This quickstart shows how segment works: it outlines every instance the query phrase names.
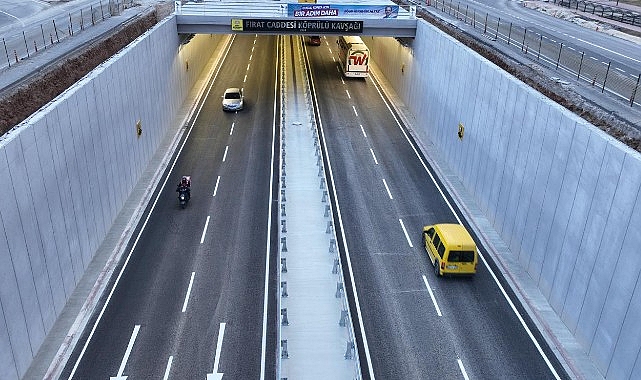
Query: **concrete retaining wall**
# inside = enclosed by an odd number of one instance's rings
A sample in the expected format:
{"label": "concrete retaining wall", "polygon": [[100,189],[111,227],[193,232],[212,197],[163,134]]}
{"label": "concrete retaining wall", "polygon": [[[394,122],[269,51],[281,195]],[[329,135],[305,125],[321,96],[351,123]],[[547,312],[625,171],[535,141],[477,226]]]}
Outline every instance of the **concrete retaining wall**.
{"label": "concrete retaining wall", "polygon": [[[606,376],[613,379],[641,378],[641,364],[636,364],[641,347],[641,332],[634,324],[641,316],[641,285],[637,284],[641,269],[641,161],[641,156],[542,96],[428,24],[421,21],[411,50],[388,38],[366,39],[376,61],[420,122],[417,136],[434,144],[476,200],[553,307]],[[211,36],[196,36],[187,46],[180,47],[174,20],[169,18],[81,81],[0,142],[0,188],[6,189],[0,207],[0,314],[0,379],[18,379],[26,369],[168,128],[182,102],[219,40]],[[458,123],[465,125],[465,137],[461,142],[457,137]],[[134,126],[139,119],[144,133],[138,139]]]}
{"label": "concrete retaining wall", "polygon": [[[18,379],[24,374],[56,319],[157,147],[175,118],[182,103],[220,40],[220,36],[198,36],[185,46],[180,46],[174,18],[168,18],[95,70],[0,141],[0,187],[3,191],[0,207],[0,221],[3,229],[0,235],[0,379]],[[142,135],[138,138],[135,127],[138,120],[142,123]]]}
{"label": "concrete retaining wall", "polygon": [[[641,330],[635,326],[641,315],[641,217],[641,156],[588,123],[549,100],[429,24],[421,20],[412,48],[401,47],[393,38],[365,39],[376,62],[419,121],[417,133],[420,139],[433,144],[482,209],[522,266],[538,284],[540,290],[607,379],[641,378],[641,361],[637,360],[641,347]],[[465,126],[465,137],[460,141],[457,135],[459,122]]]}

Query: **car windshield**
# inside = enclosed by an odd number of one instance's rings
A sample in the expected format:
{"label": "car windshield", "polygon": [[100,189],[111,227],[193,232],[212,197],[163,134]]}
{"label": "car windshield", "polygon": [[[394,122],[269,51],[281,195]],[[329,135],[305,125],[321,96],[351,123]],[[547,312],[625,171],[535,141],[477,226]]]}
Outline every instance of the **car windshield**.
{"label": "car windshield", "polygon": [[225,99],[240,99],[241,97],[239,92],[229,92],[225,94]]}

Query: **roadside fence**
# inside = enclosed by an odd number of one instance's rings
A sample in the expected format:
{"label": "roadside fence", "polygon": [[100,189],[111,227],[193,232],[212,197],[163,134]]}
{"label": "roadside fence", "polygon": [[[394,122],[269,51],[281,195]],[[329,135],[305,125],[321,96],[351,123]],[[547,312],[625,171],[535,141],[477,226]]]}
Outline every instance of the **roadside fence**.
{"label": "roadside fence", "polygon": [[629,73],[613,66],[611,61],[606,62],[588,55],[583,51],[579,51],[537,31],[528,29],[485,13],[480,13],[459,1],[433,0],[427,4],[470,25],[476,30],[480,31],[488,40],[501,42],[516,49],[520,49],[521,53],[528,56],[541,64],[553,69],[563,71],[597,88],[603,93],[607,91],[628,102],[630,106],[641,105],[641,98],[638,94],[641,80],[641,72],[635,73]]}
{"label": "roadside fence", "polygon": [[595,2],[586,0],[553,0],[554,4],[581,11],[586,12],[620,22],[636,26],[641,26],[641,13],[632,10],[617,6],[613,6],[599,2]]}
{"label": "roadside fence", "polygon": [[28,27],[17,33],[7,36],[2,36],[2,52],[6,58],[0,62],[0,69],[8,68],[31,56],[56,44],[71,36],[99,23],[110,17],[121,14],[126,9],[135,6],[134,0],[100,0],[86,7],[75,11],[57,15],[56,17]]}

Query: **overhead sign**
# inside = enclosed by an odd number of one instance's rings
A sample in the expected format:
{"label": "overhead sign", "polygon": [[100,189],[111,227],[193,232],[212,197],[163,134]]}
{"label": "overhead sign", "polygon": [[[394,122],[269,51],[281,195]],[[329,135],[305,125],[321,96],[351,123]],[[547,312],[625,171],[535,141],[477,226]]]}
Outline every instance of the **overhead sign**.
{"label": "overhead sign", "polygon": [[317,18],[321,17],[325,18],[332,17],[342,18],[377,19],[398,18],[399,5],[365,5],[359,4],[355,5],[335,4],[304,4],[288,3],[288,17],[301,18]]}
{"label": "overhead sign", "polygon": [[231,26],[233,31],[244,32],[288,32],[295,33],[300,32],[307,33],[330,34],[348,33],[349,34],[359,34],[363,32],[363,21],[314,20],[289,20],[267,19],[231,19]]}

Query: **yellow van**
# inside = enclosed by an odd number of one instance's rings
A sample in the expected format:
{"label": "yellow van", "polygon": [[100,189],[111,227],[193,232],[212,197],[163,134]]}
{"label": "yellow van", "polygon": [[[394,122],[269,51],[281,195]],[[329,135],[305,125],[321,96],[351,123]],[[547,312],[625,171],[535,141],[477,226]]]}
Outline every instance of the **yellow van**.
{"label": "yellow van", "polygon": [[478,255],[476,246],[472,238],[466,229],[462,225],[454,224],[437,224],[423,227],[423,243],[428,255],[434,266],[436,275],[438,276],[449,275],[471,275],[475,274],[478,261]]}

